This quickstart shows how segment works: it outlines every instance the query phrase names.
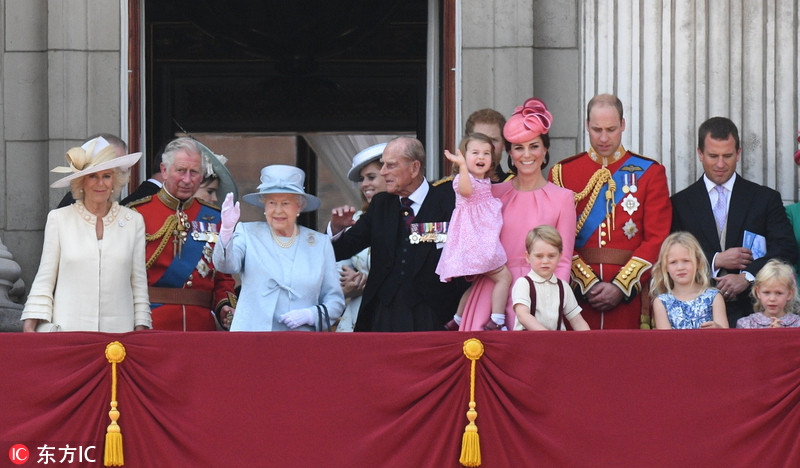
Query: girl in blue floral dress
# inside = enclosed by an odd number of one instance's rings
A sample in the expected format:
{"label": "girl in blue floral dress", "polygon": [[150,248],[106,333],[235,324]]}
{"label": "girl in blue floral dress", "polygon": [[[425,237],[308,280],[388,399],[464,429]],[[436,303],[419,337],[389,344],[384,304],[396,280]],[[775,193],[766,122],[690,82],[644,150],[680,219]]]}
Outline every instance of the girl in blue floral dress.
{"label": "girl in blue floral dress", "polygon": [[667,237],[662,245],[658,260],[654,267],[651,283],[651,295],[655,298],[653,302],[653,311],[656,329],[668,329],[729,328],[724,300],[717,289],[709,287],[709,267],[699,243],[693,235],[687,232],[676,232]]}

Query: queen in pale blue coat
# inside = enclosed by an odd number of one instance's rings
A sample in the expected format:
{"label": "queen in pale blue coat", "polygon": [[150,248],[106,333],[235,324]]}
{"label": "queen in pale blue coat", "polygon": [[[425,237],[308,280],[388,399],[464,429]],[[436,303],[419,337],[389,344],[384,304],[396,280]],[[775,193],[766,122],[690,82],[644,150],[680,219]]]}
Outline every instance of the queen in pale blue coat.
{"label": "queen in pale blue coat", "polygon": [[230,331],[322,330],[327,328],[328,319],[334,323],[344,310],[344,301],[332,246],[328,236],[298,225],[296,221],[300,213],[316,210],[320,204],[319,198],[304,192],[303,186],[305,175],[301,169],[292,166],[272,165],[262,169],[258,191],[242,197],[245,202],[264,208],[266,222],[237,223],[239,216],[239,203],[234,204],[232,194],[228,194],[222,206],[222,226],[220,230],[220,241],[216,245],[213,255],[214,264],[221,273],[241,274],[241,290]]}

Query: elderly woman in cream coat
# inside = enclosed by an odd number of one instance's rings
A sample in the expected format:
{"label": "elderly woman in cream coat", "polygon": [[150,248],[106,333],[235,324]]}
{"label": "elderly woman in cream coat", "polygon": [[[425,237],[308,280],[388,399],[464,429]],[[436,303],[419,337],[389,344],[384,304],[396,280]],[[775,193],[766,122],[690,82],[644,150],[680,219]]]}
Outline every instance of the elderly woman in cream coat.
{"label": "elderly woman in cream coat", "polygon": [[266,222],[237,223],[240,211],[238,202],[234,205],[232,193],[227,195],[222,206],[222,226],[220,232],[220,242],[216,244],[212,259],[220,272],[241,274],[241,291],[230,331],[326,330],[329,324],[340,316],[344,307],[344,299],[331,243],[328,236],[298,225],[296,221],[300,213],[316,210],[320,204],[319,198],[304,192],[303,186],[305,175],[300,168],[282,165],[271,165],[262,169],[258,192],[245,195],[243,201],[264,208]]}
{"label": "elderly woman in cream coat", "polygon": [[69,186],[77,203],[51,211],[46,222],[43,250],[40,265],[22,314],[23,331],[82,331],[125,332],[151,327],[151,322],[145,264],[145,235],[143,218],[137,213],[118,204],[115,199],[128,178],[127,169],[140,158],[141,153],[121,155],[101,136],[70,150],[66,156],[70,167],[57,167],[52,171],[70,174],[50,185],[55,188]]}

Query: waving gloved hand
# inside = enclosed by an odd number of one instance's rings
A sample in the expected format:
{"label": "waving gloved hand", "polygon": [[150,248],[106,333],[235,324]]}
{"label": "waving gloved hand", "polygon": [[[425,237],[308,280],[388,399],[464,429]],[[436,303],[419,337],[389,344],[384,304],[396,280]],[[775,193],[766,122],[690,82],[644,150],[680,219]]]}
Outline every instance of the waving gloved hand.
{"label": "waving gloved hand", "polygon": [[240,215],[240,205],[238,201],[234,204],[233,199],[233,193],[228,192],[221,207],[221,218],[220,239],[222,242],[223,246],[227,245],[231,238],[236,224],[238,222]]}
{"label": "waving gloved hand", "polygon": [[279,322],[283,323],[290,328],[294,329],[302,325],[315,325],[315,316],[314,309],[310,308],[304,308],[292,310],[280,316]]}

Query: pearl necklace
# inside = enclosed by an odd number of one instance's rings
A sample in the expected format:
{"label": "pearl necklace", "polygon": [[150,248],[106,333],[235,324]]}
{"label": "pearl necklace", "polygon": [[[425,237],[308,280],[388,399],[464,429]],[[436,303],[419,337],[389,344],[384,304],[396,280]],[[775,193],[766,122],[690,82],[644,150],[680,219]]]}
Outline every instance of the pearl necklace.
{"label": "pearl necklace", "polygon": [[295,241],[298,231],[297,227],[295,224],[293,232],[289,240],[285,242],[280,240],[278,236],[277,236],[272,228],[270,228],[270,232],[273,239],[278,246],[285,249],[291,247]]}
{"label": "pearl necklace", "polygon": [[[81,217],[87,222],[92,225],[96,224],[98,216],[91,212],[85,205],[82,200],[78,200],[74,205]],[[117,216],[120,210],[120,206],[116,203],[112,203],[111,206],[105,216],[101,217],[103,221],[104,226],[108,227],[114,220]]]}

